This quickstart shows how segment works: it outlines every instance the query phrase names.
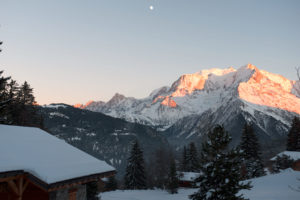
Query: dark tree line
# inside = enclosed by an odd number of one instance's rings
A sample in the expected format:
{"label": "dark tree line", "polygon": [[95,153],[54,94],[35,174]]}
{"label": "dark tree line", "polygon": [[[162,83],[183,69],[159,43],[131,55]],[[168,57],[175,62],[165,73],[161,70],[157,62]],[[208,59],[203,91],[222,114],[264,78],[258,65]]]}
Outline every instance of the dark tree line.
{"label": "dark tree line", "polygon": [[287,146],[287,150],[290,151],[300,151],[300,119],[297,117],[295,117],[292,122],[292,125],[290,130],[288,134]]}
{"label": "dark tree line", "polygon": [[[30,86],[26,81],[20,85],[14,80],[10,77],[3,77],[3,71],[0,71],[0,123],[3,124],[15,125],[30,126],[40,127],[43,128],[43,121],[42,117],[37,114],[36,108],[35,104],[36,104],[34,95],[33,94],[33,90]],[[2,42],[0,42],[0,45],[2,45]],[[0,48],[0,52],[2,51]]]}
{"label": "dark tree line", "polygon": [[42,117],[39,115],[37,113],[35,98],[33,94],[33,90],[30,86],[26,81],[20,85],[14,80],[9,77],[3,77],[3,71],[0,71],[0,123],[3,124],[29,126],[39,127],[43,128]]}
{"label": "dark tree line", "polygon": [[156,149],[155,155],[150,161],[147,166],[144,160],[143,156],[143,152],[139,145],[138,141],[135,141],[132,146],[132,148],[127,163],[126,173],[124,179],[124,189],[134,189],[159,188],[168,190],[172,194],[177,193],[178,184],[178,180],[177,167],[176,162],[172,153],[168,151],[163,148]]}
{"label": "dark tree line", "polygon": [[264,166],[262,162],[261,156],[260,147],[258,140],[251,125],[245,124],[242,135],[241,140],[240,149],[241,147],[242,168],[242,174],[244,179],[249,179],[262,176],[265,175]]}
{"label": "dark tree line", "polygon": [[181,164],[181,170],[185,172],[198,172],[199,170],[200,164],[200,160],[199,160],[197,148],[196,149],[195,143],[191,142],[187,148],[184,146]]}
{"label": "dark tree line", "polygon": [[167,183],[169,166],[172,158],[173,158],[172,152],[168,149],[164,147],[159,147],[159,148],[155,150],[153,154],[149,159],[147,162],[146,168],[147,174],[147,186],[150,188],[157,188],[164,189],[167,187]]}

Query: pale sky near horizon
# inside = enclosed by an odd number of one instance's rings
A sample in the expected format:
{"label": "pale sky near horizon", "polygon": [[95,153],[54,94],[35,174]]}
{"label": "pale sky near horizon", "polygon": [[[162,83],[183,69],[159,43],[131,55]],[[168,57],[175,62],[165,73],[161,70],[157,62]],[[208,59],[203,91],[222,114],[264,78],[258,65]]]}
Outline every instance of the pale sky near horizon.
{"label": "pale sky near horizon", "polygon": [[84,103],[90,99],[107,101],[117,92],[125,95],[139,98],[146,97],[153,90],[161,86],[170,85],[182,74],[191,73],[212,67],[223,68],[232,66],[237,68],[250,62],[259,68],[274,73],[280,74],[290,79],[296,79],[295,67],[300,65],[300,1],[296,0],[188,0],[86,0],[54,0],[50,1],[30,0],[22,1],[0,0],[0,40],[4,42],[2,46],[3,51],[0,55],[0,69],[20,83],[27,80],[34,89],[35,96],[39,104],[58,103]]}

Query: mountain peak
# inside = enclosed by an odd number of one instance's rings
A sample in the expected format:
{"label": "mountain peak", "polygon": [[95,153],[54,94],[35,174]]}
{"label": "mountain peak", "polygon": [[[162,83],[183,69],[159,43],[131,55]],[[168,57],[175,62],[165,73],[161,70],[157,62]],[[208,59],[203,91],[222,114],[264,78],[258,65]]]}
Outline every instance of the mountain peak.
{"label": "mountain peak", "polygon": [[116,94],[107,102],[108,105],[112,105],[117,104],[123,100],[127,98],[123,95],[118,93],[114,93]]}
{"label": "mountain peak", "polygon": [[171,89],[173,92],[171,96],[176,97],[184,96],[191,93],[196,90],[200,90],[204,89],[205,84],[210,75],[215,75],[220,76],[236,71],[233,67],[229,67],[224,69],[214,68],[206,70],[202,70],[199,72],[192,74],[187,74],[183,75],[176,81],[172,84]]}
{"label": "mountain peak", "polygon": [[93,103],[95,102],[93,100],[89,100],[86,104],[82,104],[78,103],[73,105],[73,107],[78,108],[84,109]]}
{"label": "mountain peak", "polygon": [[123,100],[121,99],[127,98],[125,96],[119,93],[115,93],[115,94],[112,98],[111,100],[116,99]]}
{"label": "mountain peak", "polygon": [[259,71],[257,67],[254,65],[250,63],[249,62],[246,66],[247,69],[251,69],[257,71]]}
{"label": "mountain peak", "polygon": [[266,106],[276,108],[293,112],[300,114],[300,99],[295,96],[292,91],[295,86],[295,81],[291,81],[280,75],[271,73],[263,70],[258,70],[258,68],[253,65],[249,64],[247,66],[248,69],[252,69],[254,72],[250,78],[245,82],[241,82],[238,87],[238,93],[240,98],[246,101],[254,104]]}

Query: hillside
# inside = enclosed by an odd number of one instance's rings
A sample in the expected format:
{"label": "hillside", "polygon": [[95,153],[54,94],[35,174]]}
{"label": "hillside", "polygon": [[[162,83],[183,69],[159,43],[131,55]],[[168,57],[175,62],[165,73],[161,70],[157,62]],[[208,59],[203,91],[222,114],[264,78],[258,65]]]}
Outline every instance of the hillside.
{"label": "hillside", "polygon": [[118,119],[104,115],[100,113],[93,112],[86,110],[81,110],[65,104],[51,104],[51,105],[40,107],[39,112],[42,113],[44,120],[44,126],[46,130],[76,147],[98,158],[106,161],[118,169],[118,176],[123,175],[129,151],[131,148],[131,142],[137,139],[141,144],[145,153],[145,157],[147,157],[152,153],[154,148],[167,145],[167,141],[162,137],[153,129],[143,125],[127,122],[121,119]]}

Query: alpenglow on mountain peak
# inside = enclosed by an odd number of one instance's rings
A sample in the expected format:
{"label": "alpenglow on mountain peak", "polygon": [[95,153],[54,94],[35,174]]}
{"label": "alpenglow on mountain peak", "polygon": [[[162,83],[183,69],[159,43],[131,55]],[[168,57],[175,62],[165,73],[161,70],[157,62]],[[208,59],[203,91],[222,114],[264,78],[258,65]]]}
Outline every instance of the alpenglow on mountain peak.
{"label": "alpenglow on mountain peak", "polygon": [[243,109],[247,109],[253,114],[256,105],[264,108],[273,109],[278,109],[300,114],[300,82],[286,79],[285,77],[262,70],[251,64],[235,69],[232,67],[221,69],[215,68],[206,70],[202,70],[193,74],[186,74],[181,76],[169,87],[165,86],[153,91],[148,97],[141,99],[129,98],[117,93],[111,100],[106,103],[102,102],[93,102],[83,108],[90,110],[103,113],[111,116],[125,119],[132,122],[136,122],[153,126],[168,127],[180,119],[192,115],[200,115],[208,110],[212,111],[216,110],[222,106],[227,105],[234,101],[241,102]]}

